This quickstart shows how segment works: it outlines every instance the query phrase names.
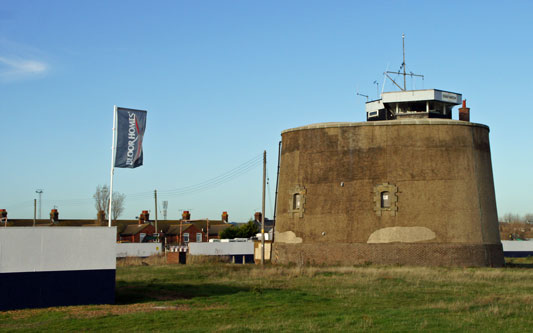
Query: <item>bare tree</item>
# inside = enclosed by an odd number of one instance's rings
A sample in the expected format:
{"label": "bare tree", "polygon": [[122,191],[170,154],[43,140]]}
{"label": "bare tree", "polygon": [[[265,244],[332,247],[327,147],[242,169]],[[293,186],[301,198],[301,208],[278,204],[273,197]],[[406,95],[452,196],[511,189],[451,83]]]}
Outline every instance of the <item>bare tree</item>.
{"label": "bare tree", "polygon": [[[93,197],[95,201],[95,207],[97,212],[102,211],[106,214],[108,214],[109,206],[109,201],[110,193],[108,185],[98,185],[95,193]],[[115,222],[122,213],[124,209],[124,205],[125,195],[121,193],[115,192],[113,194],[112,218]]]}
{"label": "bare tree", "polygon": [[97,212],[102,211],[103,211],[107,214],[108,213],[109,205],[109,193],[110,195],[109,187],[106,185],[98,185],[96,189],[96,191],[93,197],[95,201],[95,207],[97,211]]}
{"label": "bare tree", "polygon": [[500,219],[501,222],[512,223],[521,223],[526,222],[527,218],[527,214],[526,217],[523,217],[518,214],[509,213],[505,213]]}
{"label": "bare tree", "polygon": [[115,222],[122,213],[124,209],[124,201],[126,196],[121,193],[115,192],[113,193],[112,202],[113,200],[112,209],[112,218]]}

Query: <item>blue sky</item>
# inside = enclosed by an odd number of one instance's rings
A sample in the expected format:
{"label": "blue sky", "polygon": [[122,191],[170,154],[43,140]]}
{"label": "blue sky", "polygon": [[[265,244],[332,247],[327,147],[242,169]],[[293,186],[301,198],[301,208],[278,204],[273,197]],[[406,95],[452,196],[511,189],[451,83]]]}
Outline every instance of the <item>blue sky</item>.
{"label": "blue sky", "polygon": [[471,121],[489,125],[499,216],[507,212],[523,214],[532,212],[533,164],[530,125],[533,121],[529,100],[532,93],[533,26],[531,1],[471,1],[467,2],[389,1],[374,2],[336,1],[13,1],[0,3],[0,147],[2,151],[0,205],[13,218],[32,218],[35,189],[44,188],[42,211],[45,217],[53,206],[58,206],[61,218],[93,218],[95,214],[92,196],[97,185],[109,183],[112,113],[113,105],[149,110],[144,145],[145,166],[132,170],[116,169],[115,190],[127,194],[124,218],[134,218],[142,209],[154,209],[152,190],[160,190],[159,201],[169,201],[169,218],[178,218],[181,209],[190,209],[193,218],[219,218],[222,211],[227,210],[232,221],[245,221],[261,206],[261,164],[232,180],[190,195],[170,195],[172,190],[202,183],[251,160],[267,149],[270,183],[267,217],[272,215],[275,186],[278,141],[282,130],[311,123],[334,121],[364,121],[364,99],[355,95],[356,90],[376,97],[375,79],[382,84],[384,69],[397,70],[401,63],[401,34],[405,32],[407,70],[426,75],[424,81],[407,82],[409,88],[438,88],[462,93],[471,108]]}

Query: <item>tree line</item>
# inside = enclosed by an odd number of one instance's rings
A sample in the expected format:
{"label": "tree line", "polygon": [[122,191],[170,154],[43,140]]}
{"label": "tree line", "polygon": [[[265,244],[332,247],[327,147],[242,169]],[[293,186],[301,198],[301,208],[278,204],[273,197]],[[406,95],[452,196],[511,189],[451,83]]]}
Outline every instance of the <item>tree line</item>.
{"label": "tree line", "polygon": [[503,214],[505,215],[499,217],[499,222],[508,223],[532,223],[533,225],[533,213],[528,213],[523,215],[510,213]]}

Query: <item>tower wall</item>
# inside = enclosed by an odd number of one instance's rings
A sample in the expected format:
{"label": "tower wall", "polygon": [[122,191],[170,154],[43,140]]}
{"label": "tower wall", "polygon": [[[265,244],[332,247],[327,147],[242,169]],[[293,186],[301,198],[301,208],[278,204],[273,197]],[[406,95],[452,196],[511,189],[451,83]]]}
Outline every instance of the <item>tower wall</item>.
{"label": "tower wall", "polygon": [[328,123],[311,125],[288,130],[282,132],[282,150],[280,166],[277,217],[273,250],[273,261],[279,263],[304,263],[359,264],[367,262],[392,264],[483,266],[503,266],[503,255],[499,233],[487,126],[466,122],[436,119],[422,119],[356,123]]}

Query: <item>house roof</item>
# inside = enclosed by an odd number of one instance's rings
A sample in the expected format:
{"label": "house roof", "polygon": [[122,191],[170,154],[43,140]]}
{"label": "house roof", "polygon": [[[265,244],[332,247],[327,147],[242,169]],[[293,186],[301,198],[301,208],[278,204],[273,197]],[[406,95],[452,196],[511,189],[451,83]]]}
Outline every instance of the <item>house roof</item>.
{"label": "house roof", "polygon": [[135,225],[131,224],[133,225],[128,225],[122,233],[119,234],[122,236],[130,236],[135,235],[140,232],[142,231],[150,225],[151,224],[139,224]]}
{"label": "house roof", "polygon": [[[180,231],[180,225],[171,225],[165,234],[168,235],[179,235]],[[193,225],[188,223],[187,224],[183,224],[181,227],[182,232],[184,232]]]}
{"label": "house roof", "polygon": [[221,224],[217,225],[214,225],[209,227],[209,236],[218,236],[220,232],[232,226],[231,224]]}
{"label": "house roof", "polygon": [[[265,231],[269,231],[274,227],[275,221],[276,220],[273,220],[265,218],[264,224],[265,228]],[[254,223],[261,231],[261,221],[255,220],[254,219]]]}
{"label": "house roof", "polygon": [[[199,229],[201,229],[205,231],[207,228],[207,221],[206,219],[202,219],[200,220],[191,220],[187,222],[193,224]],[[209,228],[210,228],[216,225],[221,225],[226,224],[221,220],[209,220]]]}

